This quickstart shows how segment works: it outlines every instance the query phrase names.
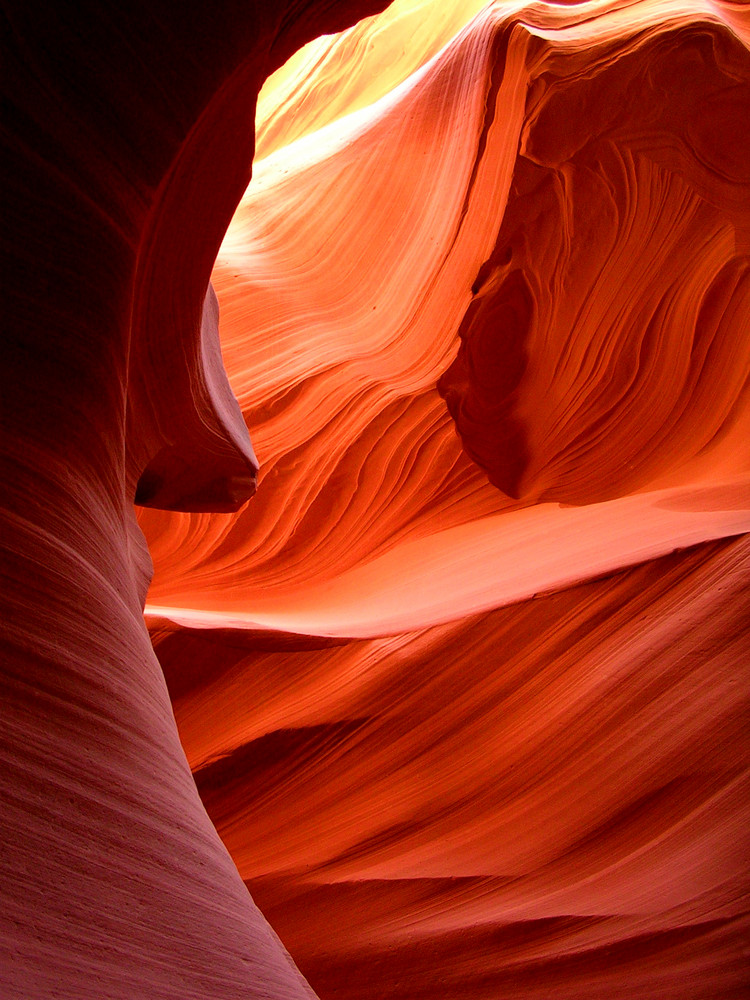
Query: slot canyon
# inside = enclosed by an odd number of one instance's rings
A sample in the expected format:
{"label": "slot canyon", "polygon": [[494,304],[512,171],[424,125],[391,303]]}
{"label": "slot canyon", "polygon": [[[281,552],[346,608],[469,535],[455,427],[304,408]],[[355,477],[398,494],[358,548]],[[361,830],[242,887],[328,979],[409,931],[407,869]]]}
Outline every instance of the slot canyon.
{"label": "slot canyon", "polygon": [[737,0],[217,0],[212,4],[3,2],[3,92],[2,629],[0,751],[0,997],[12,1000],[739,1000],[750,992],[750,4]]}

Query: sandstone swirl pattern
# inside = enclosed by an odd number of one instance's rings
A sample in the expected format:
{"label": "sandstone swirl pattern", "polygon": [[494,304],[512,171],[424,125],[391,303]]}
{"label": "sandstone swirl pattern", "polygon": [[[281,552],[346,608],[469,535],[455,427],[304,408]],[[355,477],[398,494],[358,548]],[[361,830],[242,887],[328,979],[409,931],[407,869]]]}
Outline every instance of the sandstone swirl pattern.
{"label": "sandstone swirl pattern", "polygon": [[749,775],[747,726],[750,617],[750,331],[750,16],[742,0],[594,0],[584,3],[401,0],[370,21],[385,0],[220,0],[201,6],[159,0],[40,5],[4,3],[4,294],[0,713],[0,994],[9,1000],[198,1000],[326,998],[594,1000],[737,1000],[747,993]]}
{"label": "sandstone swirl pattern", "polygon": [[221,366],[215,301],[206,287],[222,236],[251,174],[254,104],[263,79],[308,39],[340,29],[379,8],[378,3],[214,3],[209,10],[157,0],[116,5],[84,0],[68,5],[8,1],[2,11],[3,336],[0,340],[0,483],[0,995],[6,1000],[211,1000],[261,997],[310,998],[311,990],[254,904],[202,806],[179,742],[168,692],[141,615],[151,570],[149,555],[133,514],[133,499],[177,509],[236,509],[253,490],[255,463],[247,432]]}
{"label": "sandstone swirl pattern", "polygon": [[341,35],[312,42],[270,81],[260,97],[255,175],[226,234],[214,271],[225,365],[261,462],[258,495],[237,515],[141,513],[156,570],[146,615],[173,699],[180,735],[204,802],[250,890],[321,997],[739,998],[747,984],[747,708],[750,443],[750,22],[741,3],[645,2],[578,4],[401,4]]}

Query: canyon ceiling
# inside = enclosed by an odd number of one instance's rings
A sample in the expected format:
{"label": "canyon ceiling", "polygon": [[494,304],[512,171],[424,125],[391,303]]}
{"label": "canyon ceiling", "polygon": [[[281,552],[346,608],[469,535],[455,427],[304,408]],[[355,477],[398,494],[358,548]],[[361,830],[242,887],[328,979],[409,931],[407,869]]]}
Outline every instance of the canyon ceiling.
{"label": "canyon ceiling", "polygon": [[451,0],[285,0],[188,6],[135,0],[123,8],[85,0],[75,5],[4,3],[4,267],[0,793],[0,993],[9,1000],[201,1000],[320,997],[359,1000],[741,1000],[749,988],[750,676],[750,6],[738,0],[593,0],[587,3]]}

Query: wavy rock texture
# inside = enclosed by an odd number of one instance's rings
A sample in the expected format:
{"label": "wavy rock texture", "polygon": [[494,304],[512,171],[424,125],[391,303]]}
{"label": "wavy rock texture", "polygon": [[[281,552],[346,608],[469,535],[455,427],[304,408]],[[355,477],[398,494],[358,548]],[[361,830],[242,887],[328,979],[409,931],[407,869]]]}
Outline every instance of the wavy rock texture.
{"label": "wavy rock texture", "polygon": [[221,238],[251,174],[255,99],[263,79],[303,43],[325,31],[338,30],[377,8],[378,3],[223,3],[201,12],[158,0],[117,5],[81,1],[74,4],[3,4],[3,232],[2,441],[0,445],[2,504],[0,711],[0,992],[4,1000],[148,1000],[312,996],[311,991],[253,902],[201,804],[178,738],[169,696],[141,614],[152,566],[133,514],[133,499],[179,509],[237,509],[253,490],[256,459],[221,363],[215,298],[206,290]]}
{"label": "wavy rock texture", "polygon": [[[0,798],[0,993],[11,998],[310,997],[286,947],[319,997],[737,1000],[747,992],[750,423],[747,386],[750,357],[750,22],[746,4],[727,0],[604,0],[583,4],[401,0],[380,16],[331,35],[383,3],[214,3],[209,14],[154,1],[117,12],[83,1],[71,12],[7,5],[10,282],[3,370],[4,589]],[[145,610],[156,659],[141,614],[152,567],[131,509],[134,498],[156,571]]]}
{"label": "wavy rock texture", "polygon": [[157,570],[146,611],[185,749],[204,802],[249,889],[321,997],[739,998],[747,981],[748,705],[750,526],[750,147],[750,64],[747,13],[739,4],[643,3],[401,5],[340,35],[312,43],[269,81],[259,101],[259,163],[222,246],[214,272],[226,366],[262,465],[254,503],[236,516],[141,514]]}

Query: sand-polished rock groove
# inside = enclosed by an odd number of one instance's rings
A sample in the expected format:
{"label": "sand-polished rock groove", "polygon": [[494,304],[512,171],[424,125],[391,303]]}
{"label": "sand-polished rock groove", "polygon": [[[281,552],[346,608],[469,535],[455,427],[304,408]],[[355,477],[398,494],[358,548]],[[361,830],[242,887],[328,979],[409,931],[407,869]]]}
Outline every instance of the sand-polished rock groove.
{"label": "sand-polished rock groove", "polygon": [[250,889],[321,997],[736,998],[745,988],[747,814],[748,580],[749,475],[750,250],[750,65],[747,11],[739,4],[647,3],[396,5],[381,16],[302,50],[264,87],[258,106],[259,159],[214,267],[225,364],[260,459],[259,494],[239,516],[142,514],[157,569],[147,612],[172,694],[179,728],[202,798]]}
{"label": "sand-polished rock groove", "polygon": [[287,1000],[315,995],[370,1000],[739,1000],[748,990],[748,704],[750,204],[748,5],[740,0],[592,0],[587,3],[425,0],[331,0],[37,4],[3,3],[4,184],[0,588],[0,996],[9,1000]]}

